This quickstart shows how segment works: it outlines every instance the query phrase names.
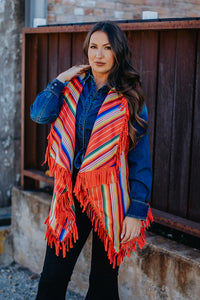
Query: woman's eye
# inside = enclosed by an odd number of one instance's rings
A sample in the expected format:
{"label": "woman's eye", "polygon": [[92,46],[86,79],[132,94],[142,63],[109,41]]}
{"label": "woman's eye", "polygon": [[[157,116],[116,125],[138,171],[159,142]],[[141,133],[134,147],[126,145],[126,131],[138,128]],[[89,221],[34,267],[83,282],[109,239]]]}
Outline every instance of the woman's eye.
{"label": "woman's eye", "polygon": [[93,45],[90,46],[91,49],[95,49],[97,47]]}
{"label": "woman's eye", "polygon": [[105,49],[107,50],[111,50],[111,46],[106,46]]}

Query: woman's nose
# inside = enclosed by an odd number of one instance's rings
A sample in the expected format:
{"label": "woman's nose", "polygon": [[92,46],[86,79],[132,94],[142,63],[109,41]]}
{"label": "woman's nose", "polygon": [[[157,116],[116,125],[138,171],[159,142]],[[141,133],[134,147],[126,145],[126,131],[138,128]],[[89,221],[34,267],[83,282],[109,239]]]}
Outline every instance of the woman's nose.
{"label": "woman's nose", "polygon": [[97,51],[96,56],[97,57],[102,57],[102,49],[99,48]]}

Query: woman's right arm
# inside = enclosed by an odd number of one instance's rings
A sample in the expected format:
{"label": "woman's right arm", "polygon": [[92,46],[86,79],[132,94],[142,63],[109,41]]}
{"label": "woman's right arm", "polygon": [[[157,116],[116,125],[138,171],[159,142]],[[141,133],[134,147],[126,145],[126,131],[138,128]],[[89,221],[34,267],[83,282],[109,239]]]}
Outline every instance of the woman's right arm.
{"label": "woman's right arm", "polygon": [[32,120],[40,124],[52,123],[58,116],[62,105],[63,100],[63,96],[62,92],[65,85],[65,84],[57,79],[54,79],[52,82],[47,85],[46,89],[39,93],[36,98],[30,109],[30,116]]}
{"label": "woman's right arm", "polygon": [[68,81],[69,81],[74,77],[79,75],[86,70],[91,67],[88,65],[81,65],[79,66],[75,66],[65,71],[57,76],[57,78],[47,85],[46,89],[38,94],[34,102],[31,106],[30,111],[30,116],[32,120],[40,124],[52,123],[58,117],[63,101],[63,94],[62,92]]}

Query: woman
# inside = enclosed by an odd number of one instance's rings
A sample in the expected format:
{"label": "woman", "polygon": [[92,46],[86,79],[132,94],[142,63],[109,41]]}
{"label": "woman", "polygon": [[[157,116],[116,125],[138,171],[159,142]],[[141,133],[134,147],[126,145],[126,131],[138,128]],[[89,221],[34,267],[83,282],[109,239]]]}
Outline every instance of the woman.
{"label": "woman", "polygon": [[93,234],[91,268],[89,282],[89,287],[86,300],[119,299],[118,290],[118,271],[120,263],[124,256],[130,254],[137,244],[142,248],[145,243],[144,236],[144,230],[149,226],[152,219],[151,211],[148,204],[150,197],[152,176],[147,128],[148,122],[147,111],[140,85],[139,75],[134,69],[131,63],[131,54],[124,35],[120,28],[112,22],[98,22],[91,30],[85,39],[84,50],[90,65],[75,66],[58,75],[36,99],[31,108],[31,118],[38,123],[52,123],[46,155],[49,165],[50,175],[55,177],[53,198],[50,212],[46,221],[47,227],[46,238],[48,242],[43,270],[41,276],[38,290],[37,299],[65,299],[66,290],[75,264],[85,242],[93,227]]}

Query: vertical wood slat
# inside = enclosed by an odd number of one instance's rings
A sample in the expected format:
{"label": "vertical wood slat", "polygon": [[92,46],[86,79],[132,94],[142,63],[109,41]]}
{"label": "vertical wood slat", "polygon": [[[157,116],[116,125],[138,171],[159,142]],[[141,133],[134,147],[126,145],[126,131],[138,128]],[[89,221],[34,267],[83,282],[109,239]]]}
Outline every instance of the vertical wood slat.
{"label": "vertical wood slat", "polygon": [[[36,159],[37,155],[36,142],[36,138],[37,134],[36,129],[36,124],[32,124],[30,117],[30,106],[32,102],[37,93],[37,36],[27,35],[25,43],[26,47],[24,48],[23,59],[25,63],[23,67],[23,77],[24,77],[22,81],[24,85],[23,88],[24,99],[22,103],[23,118],[22,135],[23,145],[22,160],[22,164],[24,169],[31,167],[36,167],[37,163]],[[21,183],[22,181],[22,186],[31,187],[37,186],[37,182],[31,179],[24,176],[23,169],[22,172],[22,176]]]}
{"label": "vertical wood slat", "polygon": [[58,33],[52,33],[54,34],[49,34],[48,55],[48,82],[52,81],[56,76],[57,78],[58,72]]}
{"label": "vertical wood slat", "polygon": [[144,92],[146,96],[146,101],[148,110],[149,118],[149,137],[151,156],[153,162],[153,152],[154,138],[155,116],[156,107],[157,87],[157,78],[158,56],[158,31],[149,31],[147,32],[143,32],[142,37],[141,46],[142,44],[142,57],[141,61],[142,67],[141,77],[143,84]]}
{"label": "vertical wood slat", "polygon": [[83,64],[87,62],[87,60],[84,55],[83,52],[83,44],[87,33],[83,32],[79,33],[75,32],[72,35],[72,66],[74,65]]}
{"label": "vertical wood slat", "polygon": [[58,70],[58,74],[68,69],[71,65],[71,33],[60,33],[59,36],[59,55]]}
{"label": "vertical wood slat", "polygon": [[154,176],[152,198],[152,203],[155,208],[163,210],[168,211],[169,183],[171,148],[172,123],[173,109],[174,81],[175,66],[176,54],[176,33],[177,32],[173,31],[160,32],[159,68],[158,73],[158,94],[157,99],[156,118],[154,158]]}
{"label": "vertical wood slat", "polygon": [[158,44],[158,32],[156,31],[154,32],[150,31],[148,32],[129,32],[128,37],[129,44],[132,54],[132,58],[133,64],[136,69],[139,73],[141,78],[142,84],[146,98],[147,105],[149,117],[149,129],[150,127],[149,134],[150,143],[151,159],[153,156],[153,150],[154,128],[155,111],[156,99],[156,92],[157,70],[157,66]]}
{"label": "vertical wood slat", "polygon": [[24,148],[25,150],[24,163],[25,168],[32,167],[32,166],[36,167],[37,164],[36,159],[37,154],[36,147],[36,124],[33,124],[30,118],[30,106],[37,93],[37,36],[29,35],[26,40],[26,48],[25,59],[26,63],[25,72],[25,109],[24,113],[25,119],[25,126],[24,130],[25,142]]}
{"label": "vertical wood slat", "polygon": [[195,97],[193,115],[193,124],[192,145],[191,168],[190,187],[190,191],[188,199],[189,203],[188,208],[188,217],[195,221],[199,221],[200,219],[200,163],[200,30],[197,33],[198,40],[197,41],[197,53],[196,68]]}
{"label": "vertical wood slat", "polygon": [[193,95],[195,67],[194,69],[195,61],[195,56],[196,36],[194,31],[183,30],[177,32],[177,47],[176,58],[175,81],[175,89],[174,100],[172,131],[173,133],[171,143],[171,159],[170,174],[169,197],[168,209],[171,213],[176,214],[182,217],[187,217],[188,188],[189,178],[190,151],[191,141],[192,125]]}
{"label": "vertical wood slat", "polygon": [[[37,88],[37,93],[41,92],[42,90],[46,88],[47,83],[48,59],[48,36],[44,34],[40,34],[42,35],[38,35],[38,53],[37,74],[37,79],[38,83]],[[42,170],[46,169],[44,168],[46,167],[42,167],[42,164],[44,160],[46,146],[47,144],[46,140],[47,134],[47,125],[37,125],[37,169]]]}

